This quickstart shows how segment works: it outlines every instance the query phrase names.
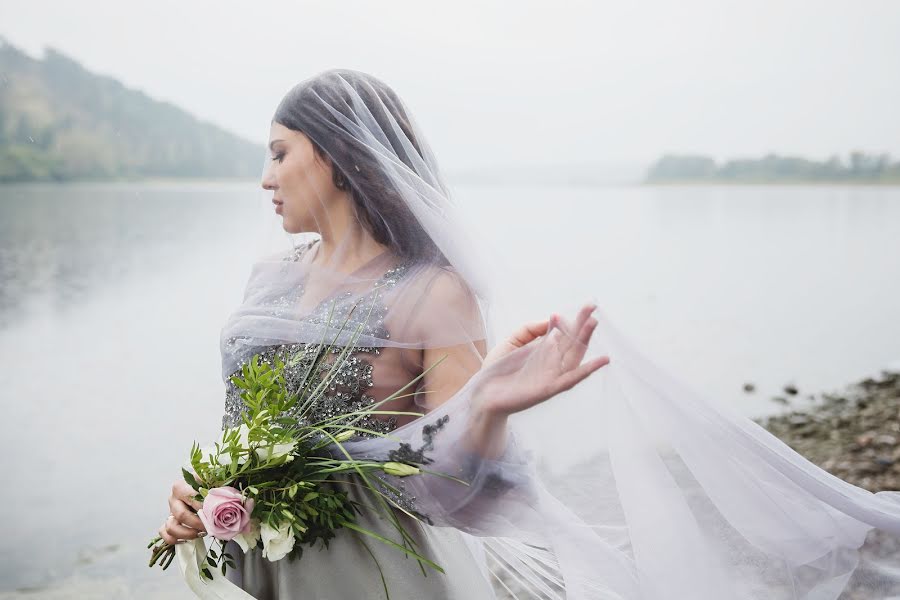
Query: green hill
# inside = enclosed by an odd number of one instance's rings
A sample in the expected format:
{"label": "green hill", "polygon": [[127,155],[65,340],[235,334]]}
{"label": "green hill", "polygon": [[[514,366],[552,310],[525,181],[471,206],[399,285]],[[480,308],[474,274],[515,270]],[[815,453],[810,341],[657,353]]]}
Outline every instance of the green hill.
{"label": "green hill", "polygon": [[810,160],[805,158],[770,154],[760,158],[736,159],[718,163],[712,158],[701,155],[665,155],[649,168],[644,182],[651,183],[852,183],[877,184],[900,184],[900,162],[893,162],[888,154],[869,154],[861,152],[853,152],[844,160],[837,155],[825,161]]}
{"label": "green hill", "polygon": [[34,59],[0,39],[0,182],[45,181],[63,181],[85,179],[129,179],[153,177],[259,177],[264,149],[195,117],[171,104],[154,100],[142,92],[126,88],[114,79],[89,72],[72,59],[52,49],[46,49],[44,59]]}

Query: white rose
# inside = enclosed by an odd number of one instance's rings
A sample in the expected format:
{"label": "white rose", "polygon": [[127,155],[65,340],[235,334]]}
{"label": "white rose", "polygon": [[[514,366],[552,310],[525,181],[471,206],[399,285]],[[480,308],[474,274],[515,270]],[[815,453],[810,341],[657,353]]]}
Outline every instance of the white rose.
{"label": "white rose", "polygon": [[[291,442],[287,443],[275,444],[270,447],[269,445],[258,447],[256,450],[257,456],[262,460],[274,459],[284,455],[290,454],[294,449],[296,442]],[[293,460],[293,456],[291,456],[287,459],[287,463]]]}
{"label": "white rose", "polygon": [[261,536],[260,523],[258,519],[251,519],[250,521],[249,530],[245,533],[236,535],[233,540],[239,544],[239,545],[245,553],[251,549],[255,548]]}
{"label": "white rose", "polygon": [[263,546],[262,556],[269,559],[272,562],[278,561],[286,556],[292,549],[295,542],[295,538],[292,530],[289,524],[285,523],[277,530],[264,522],[261,527],[261,538]]}

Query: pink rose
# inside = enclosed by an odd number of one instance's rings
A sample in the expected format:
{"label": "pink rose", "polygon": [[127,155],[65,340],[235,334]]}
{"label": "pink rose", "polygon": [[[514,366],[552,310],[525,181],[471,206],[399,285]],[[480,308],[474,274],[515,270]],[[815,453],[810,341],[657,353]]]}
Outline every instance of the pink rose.
{"label": "pink rose", "polygon": [[239,534],[249,532],[250,518],[254,505],[254,501],[251,497],[245,499],[238,490],[230,486],[224,486],[210,489],[198,514],[209,535],[221,540],[230,540]]}

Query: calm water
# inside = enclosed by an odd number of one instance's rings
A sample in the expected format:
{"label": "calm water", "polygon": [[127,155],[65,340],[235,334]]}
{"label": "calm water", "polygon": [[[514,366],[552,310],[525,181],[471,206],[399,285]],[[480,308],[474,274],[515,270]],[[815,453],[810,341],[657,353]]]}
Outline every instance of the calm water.
{"label": "calm water", "polygon": [[[164,573],[146,568],[146,543],[168,512],[166,494],[193,440],[206,441],[218,434],[223,399],[218,350],[220,326],[239,300],[253,258],[258,198],[253,183],[134,184],[0,187],[0,361],[3,376],[2,429],[8,529],[0,542],[0,597],[190,598],[174,566]],[[504,282],[495,300],[495,330],[500,335],[521,322],[572,309],[591,298],[652,357],[709,395],[737,405],[750,417],[779,409],[769,398],[791,381],[805,394],[834,389],[900,360],[900,187],[676,187],[566,188],[458,187],[458,200],[492,238]],[[756,394],[742,392],[744,382],[756,383]]]}

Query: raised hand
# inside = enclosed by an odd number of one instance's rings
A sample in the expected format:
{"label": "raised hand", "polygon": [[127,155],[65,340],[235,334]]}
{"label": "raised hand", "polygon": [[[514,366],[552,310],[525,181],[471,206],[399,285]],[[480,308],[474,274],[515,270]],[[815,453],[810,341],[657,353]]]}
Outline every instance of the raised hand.
{"label": "raised hand", "polygon": [[582,364],[589,342],[598,323],[591,315],[597,306],[588,304],[581,309],[572,324],[555,314],[548,321],[533,323],[523,326],[506,341],[491,351],[485,359],[480,377],[479,396],[484,399],[481,408],[485,413],[502,417],[527,409],[573,387],[594,372],[610,362],[606,355]]}
{"label": "raised hand", "polygon": [[483,361],[482,368],[484,368],[525,345],[546,334],[550,326],[551,319],[532,322],[524,325],[519,328],[504,341],[498,344],[488,352]]}

